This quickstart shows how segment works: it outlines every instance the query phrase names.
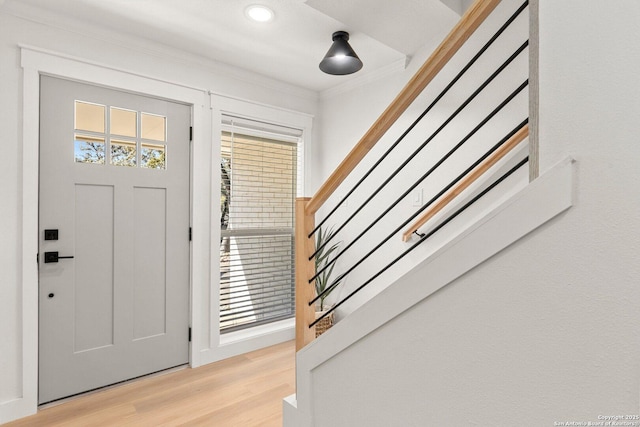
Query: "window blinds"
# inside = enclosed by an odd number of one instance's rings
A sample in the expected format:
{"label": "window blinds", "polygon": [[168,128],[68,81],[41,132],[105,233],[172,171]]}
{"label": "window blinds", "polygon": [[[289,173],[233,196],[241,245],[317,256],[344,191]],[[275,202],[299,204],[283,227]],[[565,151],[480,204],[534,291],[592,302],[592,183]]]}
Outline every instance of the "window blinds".
{"label": "window blinds", "polygon": [[294,205],[297,189],[299,170],[299,147],[300,131],[288,128],[224,116],[221,143],[221,231],[220,256],[220,330],[225,332],[291,317],[295,312],[294,276]]}

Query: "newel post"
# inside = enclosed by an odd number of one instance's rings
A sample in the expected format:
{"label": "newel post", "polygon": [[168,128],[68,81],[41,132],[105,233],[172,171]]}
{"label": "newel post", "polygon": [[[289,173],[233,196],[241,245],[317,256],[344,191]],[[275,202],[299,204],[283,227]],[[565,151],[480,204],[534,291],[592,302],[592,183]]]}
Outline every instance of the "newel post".
{"label": "newel post", "polygon": [[313,230],[315,226],[315,220],[314,215],[307,215],[305,209],[310,198],[297,198],[295,208],[295,273],[296,287],[295,291],[296,311],[296,352],[301,349],[315,338],[315,326],[309,329],[309,325],[315,320],[315,307],[308,304],[315,296],[315,283],[309,283],[309,279],[315,275],[315,267],[314,260],[308,258],[315,252],[315,239],[307,237]]}

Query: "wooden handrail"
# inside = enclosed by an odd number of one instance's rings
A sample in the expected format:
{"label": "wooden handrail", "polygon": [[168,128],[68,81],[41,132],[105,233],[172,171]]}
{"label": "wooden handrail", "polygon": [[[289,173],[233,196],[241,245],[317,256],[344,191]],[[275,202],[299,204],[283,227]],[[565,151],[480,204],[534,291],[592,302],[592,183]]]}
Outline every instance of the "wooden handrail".
{"label": "wooden handrail", "polygon": [[525,125],[508,140],[474,169],[454,187],[442,196],[437,203],[422,214],[402,235],[402,239],[405,243],[410,239],[411,235],[427,222],[430,219],[439,212],[457,196],[474,182],[528,136],[529,132],[529,126]]}
{"label": "wooden handrail", "polygon": [[500,2],[500,0],[476,0],[469,8],[458,23],[412,78],[331,175],[322,185],[306,206],[307,215],[314,215],[318,210],[401,115],[426,87],[466,41],[484,21]]}

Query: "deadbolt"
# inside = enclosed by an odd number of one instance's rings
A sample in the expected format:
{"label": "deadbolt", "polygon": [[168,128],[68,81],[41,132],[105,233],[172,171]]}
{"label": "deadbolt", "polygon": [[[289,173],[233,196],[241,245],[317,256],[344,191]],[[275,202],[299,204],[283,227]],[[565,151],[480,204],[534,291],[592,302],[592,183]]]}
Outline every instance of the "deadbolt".
{"label": "deadbolt", "polygon": [[58,229],[45,229],[44,232],[44,240],[58,240]]}

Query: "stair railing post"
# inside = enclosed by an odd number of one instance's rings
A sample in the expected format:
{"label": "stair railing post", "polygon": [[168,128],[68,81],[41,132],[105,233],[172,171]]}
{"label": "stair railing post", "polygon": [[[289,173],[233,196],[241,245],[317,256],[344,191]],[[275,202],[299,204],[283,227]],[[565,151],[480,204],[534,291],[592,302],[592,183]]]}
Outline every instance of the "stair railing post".
{"label": "stair railing post", "polygon": [[315,282],[309,283],[309,279],[315,275],[315,264],[314,259],[308,259],[315,251],[315,239],[308,237],[315,227],[315,214],[309,215],[305,212],[308,203],[311,198],[296,198],[295,221],[295,264],[296,296],[295,300],[296,312],[296,351],[298,351],[315,339],[315,326],[310,328],[309,326],[315,319],[315,306],[308,303],[315,297]]}

